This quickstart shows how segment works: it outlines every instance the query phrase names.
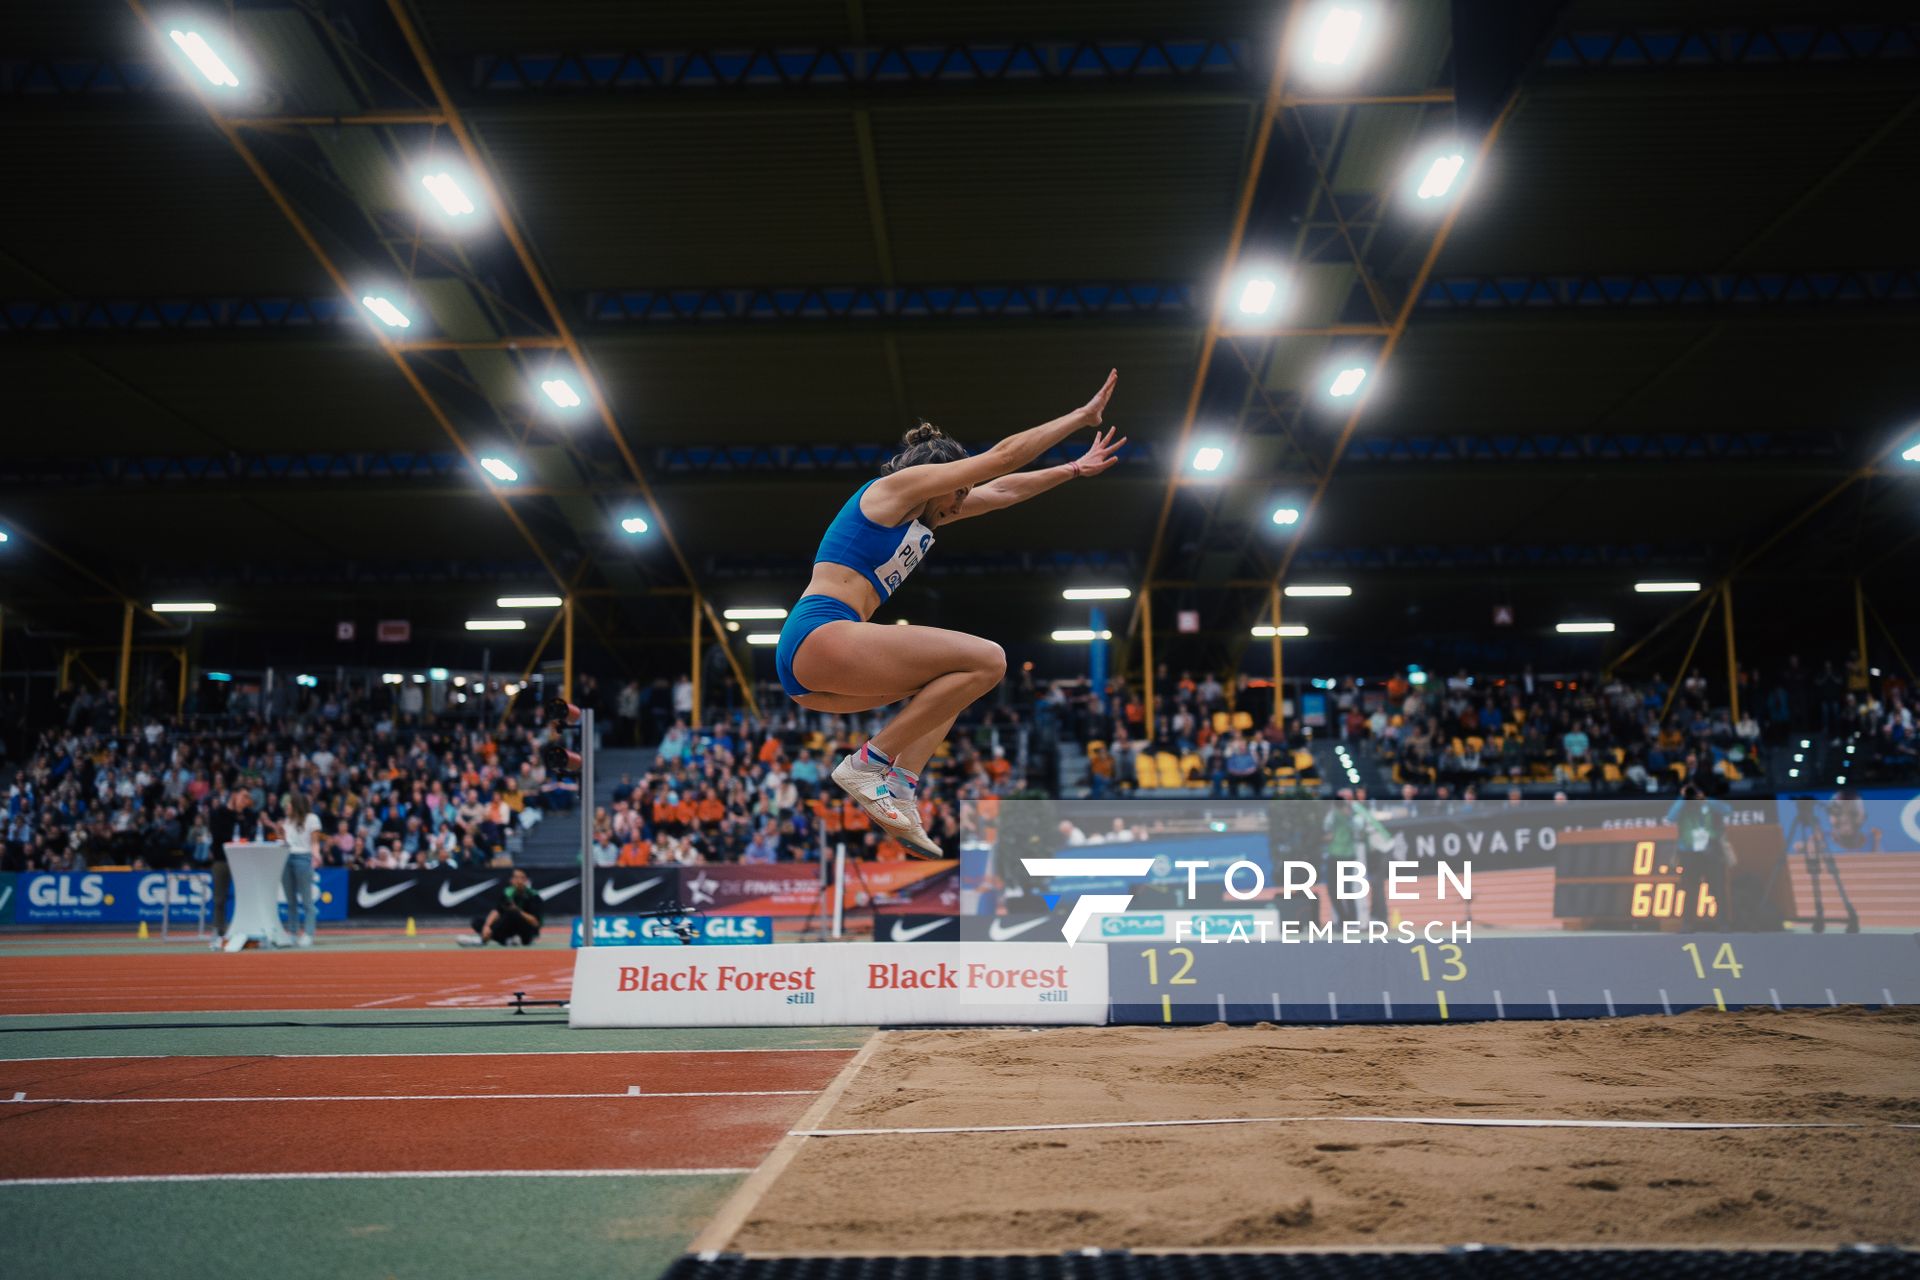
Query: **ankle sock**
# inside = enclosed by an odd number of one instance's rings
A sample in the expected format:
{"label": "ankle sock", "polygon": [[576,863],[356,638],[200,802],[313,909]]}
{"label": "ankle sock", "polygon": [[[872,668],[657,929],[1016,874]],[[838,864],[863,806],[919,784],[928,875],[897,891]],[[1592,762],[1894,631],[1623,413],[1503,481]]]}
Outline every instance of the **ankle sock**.
{"label": "ankle sock", "polygon": [[915,772],[896,765],[891,768],[890,776],[897,778],[909,789],[915,789],[920,779],[919,774]]}
{"label": "ankle sock", "polygon": [[891,768],[893,764],[893,759],[877,748],[872,741],[868,741],[860,750],[859,755],[861,763],[870,767],[877,766],[883,768]]}

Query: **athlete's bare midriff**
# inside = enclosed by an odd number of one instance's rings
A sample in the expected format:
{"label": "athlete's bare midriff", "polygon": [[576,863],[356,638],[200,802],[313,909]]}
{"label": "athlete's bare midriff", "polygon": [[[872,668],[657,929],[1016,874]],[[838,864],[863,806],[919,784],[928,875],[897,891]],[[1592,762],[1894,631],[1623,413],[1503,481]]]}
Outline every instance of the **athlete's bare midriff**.
{"label": "athlete's bare midriff", "polygon": [[877,593],[863,575],[851,568],[827,562],[819,562],[814,565],[811,579],[803,595],[825,595],[836,599],[856,610],[863,621],[871,616],[879,604]]}

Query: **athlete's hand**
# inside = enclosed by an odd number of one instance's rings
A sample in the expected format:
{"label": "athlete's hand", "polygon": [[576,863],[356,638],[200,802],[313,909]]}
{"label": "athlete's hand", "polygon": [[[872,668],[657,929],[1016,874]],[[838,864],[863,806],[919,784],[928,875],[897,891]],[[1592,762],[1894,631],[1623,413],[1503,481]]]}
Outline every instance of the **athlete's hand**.
{"label": "athlete's hand", "polygon": [[1117,383],[1117,370],[1111,370],[1108,377],[1102,387],[1089,402],[1078,411],[1084,425],[1097,426],[1101,424],[1104,411]]}
{"label": "athlete's hand", "polygon": [[1113,466],[1117,461],[1118,452],[1127,444],[1127,438],[1120,438],[1116,441],[1117,428],[1110,428],[1103,433],[1097,431],[1093,445],[1077,462],[1076,475],[1086,477],[1097,475]]}

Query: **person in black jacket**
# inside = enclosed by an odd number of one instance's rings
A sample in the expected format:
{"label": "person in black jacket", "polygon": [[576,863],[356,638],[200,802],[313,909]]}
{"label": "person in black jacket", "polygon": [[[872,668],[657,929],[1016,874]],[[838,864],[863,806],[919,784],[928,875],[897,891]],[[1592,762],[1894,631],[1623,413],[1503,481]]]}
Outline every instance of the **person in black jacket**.
{"label": "person in black jacket", "polygon": [[216,808],[211,819],[211,858],[214,923],[214,948],[218,949],[227,930],[227,901],[232,881],[225,846],[232,841],[256,841],[261,839],[259,816],[252,807],[250,794],[243,788],[236,787],[229,792],[224,803]]}
{"label": "person in black jacket", "polygon": [[497,904],[486,915],[474,917],[473,926],[479,936],[480,946],[492,940],[504,946],[516,939],[524,946],[531,946],[537,939],[542,926],[542,900],[531,887],[529,878],[525,870],[515,869]]}

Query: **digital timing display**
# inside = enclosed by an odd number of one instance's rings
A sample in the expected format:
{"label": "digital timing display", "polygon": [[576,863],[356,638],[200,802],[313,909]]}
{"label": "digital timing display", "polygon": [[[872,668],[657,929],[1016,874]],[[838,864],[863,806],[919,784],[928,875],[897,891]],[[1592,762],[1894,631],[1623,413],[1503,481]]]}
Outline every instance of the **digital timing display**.
{"label": "digital timing display", "polygon": [[1676,840],[1625,839],[1617,842],[1563,843],[1558,848],[1554,889],[1554,915],[1563,918],[1650,923],[1717,918],[1720,904],[1705,879],[1690,873]]}

